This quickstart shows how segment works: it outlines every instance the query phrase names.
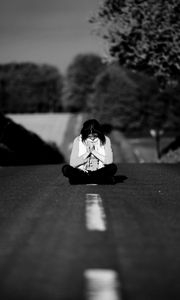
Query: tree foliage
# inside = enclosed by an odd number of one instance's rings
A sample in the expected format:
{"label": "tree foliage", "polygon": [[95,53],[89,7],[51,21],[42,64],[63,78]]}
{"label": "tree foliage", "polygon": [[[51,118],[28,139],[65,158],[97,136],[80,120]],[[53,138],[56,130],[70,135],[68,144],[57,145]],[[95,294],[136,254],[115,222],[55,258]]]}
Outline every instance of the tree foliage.
{"label": "tree foliage", "polygon": [[94,91],[90,96],[88,100],[88,107],[92,116],[97,118],[102,123],[109,124],[129,133],[135,132],[138,133],[149,134],[151,128],[159,131],[163,129],[166,132],[178,132],[178,128],[180,128],[180,98],[179,85],[175,88],[168,88],[160,93],[158,89],[159,86],[156,80],[142,73],[134,72],[120,66],[116,63],[112,63],[100,74],[97,77],[94,84]]}
{"label": "tree foliage", "polygon": [[179,136],[180,124],[180,81],[177,86],[174,88],[170,88],[166,90],[167,94],[169,97],[169,108],[168,113],[170,126],[169,127],[175,130],[178,134]]}
{"label": "tree foliage", "polygon": [[130,78],[128,76],[124,69],[119,67],[117,64],[112,64],[107,67],[105,71],[100,74],[96,79],[94,86],[94,93],[90,97],[89,102],[88,100],[89,109],[92,113],[92,115],[98,119],[102,123],[107,123],[119,128],[123,131],[139,127],[140,117],[140,111],[139,90],[137,84]]}
{"label": "tree foliage", "polygon": [[[141,117],[140,119],[141,127],[142,128],[148,129],[150,125],[149,118],[150,114],[154,115],[155,113],[155,120],[157,115],[157,122],[162,121],[161,119],[160,121],[156,112],[159,108],[160,103],[158,102],[162,102],[162,98],[156,96],[159,95],[159,85],[157,81],[154,77],[151,77],[144,73],[140,72],[133,72],[130,70],[126,69],[127,76],[129,76],[133,82],[135,82],[138,87],[139,91],[140,111],[139,113]],[[165,107],[168,103],[164,103]]]}
{"label": "tree foliage", "polygon": [[[170,104],[169,94],[167,92],[163,91],[156,94],[152,97],[150,102],[147,105],[147,125],[149,130],[152,129],[153,129],[158,132],[164,129],[167,129],[168,126],[167,125],[168,123],[172,125],[172,120],[170,120],[168,112]],[[170,122],[170,123],[168,122],[169,120]]]}
{"label": "tree foliage", "polygon": [[146,72],[151,75],[155,75],[158,79],[163,89],[167,83],[171,84],[175,83],[180,74],[180,0],[108,0],[104,0],[96,14],[91,18],[90,22],[95,24],[98,34],[106,40],[108,45],[109,55],[118,59],[120,64],[134,70]]}
{"label": "tree foliage", "polygon": [[158,131],[163,129],[166,132],[177,134],[179,135],[180,123],[180,84],[179,84],[175,87],[167,87],[165,90],[158,93],[153,96],[147,107],[147,111],[148,115],[147,122],[149,128],[153,128]]}
{"label": "tree foliage", "polygon": [[38,112],[61,111],[62,107],[61,98],[63,79],[58,69],[53,66],[47,65],[40,65],[32,63],[10,63],[8,64],[0,65],[0,110],[5,113],[9,112],[14,113]]}
{"label": "tree foliage", "polygon": [[92,93],[92,88],[94,81],[96,77],[102,70],[104,66],[102,60],[100,56],[95,54],[79,54],[74,58],[72,62],[67,69],[67,73],[65,77],[63,97],[63,106],[65,110],[76,112],[79,111],[86,111],[88,95]]}

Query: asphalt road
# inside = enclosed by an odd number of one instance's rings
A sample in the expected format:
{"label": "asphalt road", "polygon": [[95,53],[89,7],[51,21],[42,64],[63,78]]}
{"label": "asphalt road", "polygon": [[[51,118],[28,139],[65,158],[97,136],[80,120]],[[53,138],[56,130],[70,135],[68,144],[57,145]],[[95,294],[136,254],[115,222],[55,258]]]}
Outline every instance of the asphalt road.
{"label": "asphalt road", "polygon": [[[61,174],[61,165],[15,167],[0,168],[0,300],[23,300],[77,300],[106,299],[87,294],[87,280],[84,273],[88,270],[114,270],[118,277],[119,285],[117,289],[118,296],[107,299],[138,300],[171,300],[180,299],[180,183],[180,165],[142,164],[119,164],[117,175],[126,176],[125,180],[114,185],[85,186],[81,185],[69,185],[68,181]],[[106,229],[102,231],[88,229],[86,223],[86,215],[87,195],[97,195],[101,198],[106,220]]]}

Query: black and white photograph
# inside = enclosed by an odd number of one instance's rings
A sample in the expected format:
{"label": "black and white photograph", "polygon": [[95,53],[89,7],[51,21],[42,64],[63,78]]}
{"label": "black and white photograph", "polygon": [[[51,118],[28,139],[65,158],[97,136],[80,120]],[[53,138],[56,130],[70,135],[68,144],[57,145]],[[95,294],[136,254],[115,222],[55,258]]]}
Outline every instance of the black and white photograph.
{"label": "black and white photograph", "polygon": [[180,300],[180,111],[180,0],[0,0],[0,300]]}

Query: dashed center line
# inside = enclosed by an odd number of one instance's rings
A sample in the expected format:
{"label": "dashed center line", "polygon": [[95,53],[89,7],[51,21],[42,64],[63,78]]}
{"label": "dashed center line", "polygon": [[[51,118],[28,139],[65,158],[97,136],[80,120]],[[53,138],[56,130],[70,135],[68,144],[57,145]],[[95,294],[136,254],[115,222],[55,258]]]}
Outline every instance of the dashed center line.
{"label": "dashed center line", "polygon": [[[113,270],[109,269],[100,269],[97,268],[93,269],[89,269],[85,270],[84,274],[85,284],[85,300],[122,300],[120,292],[120,286],[117,272]],[[91,231],[98,231],[102,232],[107,230],[107,222],[104,208],[102,199],[99,194],[94,194],[86,194],[86,228]]]}
{"label": "dashed center line", "polygon": [[117,272],[113,270],[105,269],[89,269],[84,272],[85,283],[86,287],[86,300],[121,300],[120,294],[119,291],[119,285]]}
{"label": "dashed center line", "polygon": [[86,194],[86,226],[88,230],[105,231],[107,226],[106,225],[106,217],[104,209],[102,202],[102,200],[99,194]]}

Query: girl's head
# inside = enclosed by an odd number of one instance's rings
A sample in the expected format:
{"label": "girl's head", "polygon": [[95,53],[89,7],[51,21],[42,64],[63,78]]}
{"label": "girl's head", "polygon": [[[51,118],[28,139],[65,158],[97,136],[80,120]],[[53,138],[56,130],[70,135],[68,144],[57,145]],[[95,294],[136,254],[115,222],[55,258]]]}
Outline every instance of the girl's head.
{"label": "girl's head", "polygon": [[98,137],[103,145],[105,142],[105,137],[102,129],[100,124],[99,123],[96,119],[91,119],[84,122],[81,132],[82,139],[83,143],[87,138],[89,138],[93,140]]}

